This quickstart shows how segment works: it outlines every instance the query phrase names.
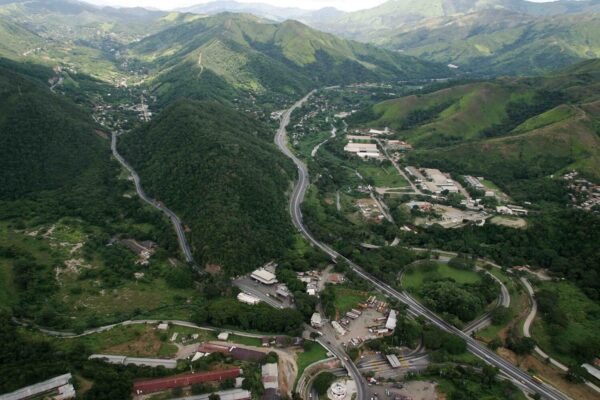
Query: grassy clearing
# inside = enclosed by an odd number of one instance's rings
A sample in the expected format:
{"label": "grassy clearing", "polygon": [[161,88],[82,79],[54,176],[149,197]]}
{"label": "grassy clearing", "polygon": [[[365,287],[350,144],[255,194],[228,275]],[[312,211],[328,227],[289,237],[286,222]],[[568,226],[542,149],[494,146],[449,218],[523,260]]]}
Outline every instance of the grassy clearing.
{"label": "grassy clearing", "polygon": [[338,287],[334,288],[336,296],[335,301],[335,306],[340,314],[344,314],[352,309],[357,307],[358,303],[365,301],[370,295],[366,292]]}
{"label": "grassy clearing", "polygon": [[382,166],[364,163],[359,166],[358,170],[360,173],[367,181],[372,180],[375,186],[380,187],[403,187],[408,186],[408,182],[402,177],[398,173],[393,166],[388,166],[384,167]]}
{"label": "grassy clearing", "polygon": [[426,281],[430,281],[436,279],[452,278],[458,283],[462,284],[477,283],[481,282],[481,278],[478,273],[472,271],[455,269],[443,263],[438,263],[438,268],[434,271],[425,271],[419,268],[418,264],[412,271],[408,270],[404,275],[402,281],[402,286],[407,289],[415,291],[423,285]]}
{"label": "grassy clearing", "polygon": [[306,368],[313,363],[327,358],[327,350],[319,344],[315,342],[309,351],[305,351],[301,353],[298,353],[296,363],[297,361],[298,371],[297,377],[300,377]]}
{"label": "grassy clearing", "polygon": [[241,336],[237,335],[230,335],[228,339],[228,341],[230,341],[238,344],[257,347],[261,347],[262,345],[261,339],[252,337]]}
{"label": "grassy clearing", "polygon": [[315,146],[332,136],[330,131],[323,131],[317,133],[311,134],[304,137],[295,148],[295,151],[304,158],[309,158]]}
{"label": "grassy clearing", "polygon": [[542,349],[565,364],[570,365],[579,362],[572,355],[570,350],[579,343],[588,343],[595,340],[600,329],[600,321],[597,317],[600,313],[600,306],[589,298],[577,287],[571,283],[564,281],[560,282],[544,282],[537,285],[537,289],[548,289],[558,294],[558,309],[568,318],[568,324],[566,328],[562,327],[556,331],[554,336],[549,335],[549,328],[542,318],[538,317],[532,326],[532,335]]}

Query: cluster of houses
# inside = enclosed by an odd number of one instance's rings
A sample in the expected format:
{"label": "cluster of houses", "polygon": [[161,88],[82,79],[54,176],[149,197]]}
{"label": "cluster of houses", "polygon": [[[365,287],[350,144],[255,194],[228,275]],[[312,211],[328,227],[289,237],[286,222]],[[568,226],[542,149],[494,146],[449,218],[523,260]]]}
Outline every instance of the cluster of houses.
{"label": "cluster of houses", "polygon": [[588,179],[581,178],[577,172],[571,172],[563,176],[571,193],[569,194],[571,202],[575,208],[590,211],[600,212],[600,186],[587,180]]}

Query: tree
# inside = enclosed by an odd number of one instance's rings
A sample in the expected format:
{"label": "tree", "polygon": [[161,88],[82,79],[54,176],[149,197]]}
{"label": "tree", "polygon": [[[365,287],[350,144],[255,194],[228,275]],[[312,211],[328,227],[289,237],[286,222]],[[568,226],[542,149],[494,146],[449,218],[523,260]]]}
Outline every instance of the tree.
{"label": "tree", "polygon": [[315,379],[313,385],[315,389],[320,396],[324,396],[327,392],[328,389],[331,385],[337,378],[335,375],[329,372],[321,372]]}
{"label": "tree", "polygon": [[208,400],[220,400],[220,396],[219,395],[215,393],[211,393],[208,398]]}

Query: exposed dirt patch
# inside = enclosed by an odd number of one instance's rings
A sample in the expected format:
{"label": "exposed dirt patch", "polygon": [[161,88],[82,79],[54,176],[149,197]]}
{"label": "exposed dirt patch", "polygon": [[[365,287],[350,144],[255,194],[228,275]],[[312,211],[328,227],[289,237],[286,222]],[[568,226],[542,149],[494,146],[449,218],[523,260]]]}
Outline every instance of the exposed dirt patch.
{"label": "exposed dirt patch", "polygon": [[216,275],[222,272],[222,266],[217,264],[206,264],[205,269],[206,272],[212,275]]}
{"label": "exposed dirt patch", "polygon": [[138,338],[131,341],[103,349],[103,353],[121,355],[143,357],[155,357],[158,353],[163,343],[156,334],[154,327],[146,326]]}

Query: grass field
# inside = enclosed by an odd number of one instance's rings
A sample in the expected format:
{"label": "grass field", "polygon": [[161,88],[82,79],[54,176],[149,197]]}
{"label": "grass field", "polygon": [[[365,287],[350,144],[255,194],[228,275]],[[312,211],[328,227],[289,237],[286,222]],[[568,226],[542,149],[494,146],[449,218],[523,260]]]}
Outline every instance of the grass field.
{"label": "grass field", "polygon": [[[295,151],[303,157],[307,158],[311,157],[311,153],[315,146],[332,136],[330,131],[323,131],[309,135],[302,138],[297,147],[295,147]],[[321,151],[322,149],[318,150]]]}
{"label": "grass field", "polygon": [[327,350],[325,349],[319,344],[315,342],[309,351],[305,351],[301,353],[298,353],[296,362],[298,369],[297,379],[299,378],[307,367],[313,363],[327,358]]}
{"label": "grass field", "polygon": [[554,341],[548,333],[546,323],[538,316],[532,326],[532,335],[542,349],[565,364],[570,365],[577,362],[570,353],[571,346],[580,343],[585,343],[596,340],[600,327],[600,321],[597,317],[600,313],[600,306],[587,297],[579,288],[569,282],[564,281],[560,282],[544,282],[539,284],[536,289],[549,289],[558,293],[558,308],[568,317],[568,324],[566,328],[559,328]]}
{"label": "grass field", "polygon": [[458,283],[464,284],[481,282],[481,278],[477,272],[457,269],[447,266],[449,265],[442,263],[438,263],[438,268],[434,271],[425,271],[419,268],[418,263],[412,271],[408,270],[404,275],[402,281],[402,286],[407,289],[415,291],[422,286],[424,282],[434,279],[447,278],[452,278]]}
{"label": "grass field", "polygon": [[363,163],[358,168],[359,173],[367,180],[372,179],[376,187],[403,187],[408,186],[408,182],[402,177],[399,174],[393,166],[389,166],[385,167],[371,164]]}
{"label": "grass field", "polygon": [[337,287],[334,290],[336,295],[335,302],[335,306],[339,313],[342,315],[349,311],[353,308],[357,307],[358,303],[365,301],[369,296],[369,294],[365,292],[349,289]]}

